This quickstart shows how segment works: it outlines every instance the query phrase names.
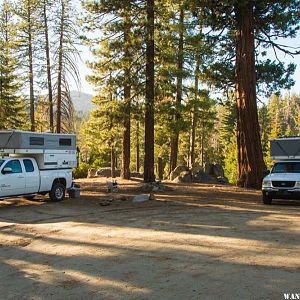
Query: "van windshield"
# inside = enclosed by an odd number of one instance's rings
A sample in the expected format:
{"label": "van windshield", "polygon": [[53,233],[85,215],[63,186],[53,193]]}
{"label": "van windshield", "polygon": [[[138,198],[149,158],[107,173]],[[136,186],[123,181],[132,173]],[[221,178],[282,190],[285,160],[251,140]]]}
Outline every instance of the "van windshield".
{"label": "van windshield", "polygon": [[0,168],[1,166],[4,162],[5,161],[0,159]]}
{"label": "van windshield", "polygon": [[272,173],[300,173],[300,162],[280,162],[275,164],[272,170]]}

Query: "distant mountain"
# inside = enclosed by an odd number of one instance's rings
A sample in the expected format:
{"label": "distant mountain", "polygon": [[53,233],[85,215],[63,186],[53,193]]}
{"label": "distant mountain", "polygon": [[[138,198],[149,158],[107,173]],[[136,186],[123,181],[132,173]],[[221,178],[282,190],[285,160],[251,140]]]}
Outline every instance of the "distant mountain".
{"label": "distant mountain", "polygon": [[71,98],[73,102],[74,106],[76,112],[81,113],[84,115],[88,115],[94,108],[94,106],[91,100],[93,96],[90,94],[89,94],[82,92],[75,91],[71,91],[70,94],[71,94]]}

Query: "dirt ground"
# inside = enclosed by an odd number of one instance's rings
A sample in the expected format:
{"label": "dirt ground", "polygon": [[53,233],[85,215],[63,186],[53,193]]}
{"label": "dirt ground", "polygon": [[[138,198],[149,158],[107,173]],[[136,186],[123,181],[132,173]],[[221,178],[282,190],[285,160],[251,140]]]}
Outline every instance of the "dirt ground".
{"label": "dirt ground", "polygon": [[35,201],[15,199],[0,202],[0,299],[284,299],[283,293],[300,293],[300,202],[277,201],[271,206],[264,206],[261,202],[259,191],[243,190],[234,187],[196,184],[190,185],[166,184],[174,190],[157,193],[155,200],[142,203],[133,203],[129,196],[141,194],[141,183],[137,181],[121,181],[119,193],[113,195],[119,197],[108,206],[101,206],[111,195],[106,193],[106,180],[88,179],[79,181],[82,188],[82,197],[78,199],[67,199],[60,203],[51,203],[41,196]]}

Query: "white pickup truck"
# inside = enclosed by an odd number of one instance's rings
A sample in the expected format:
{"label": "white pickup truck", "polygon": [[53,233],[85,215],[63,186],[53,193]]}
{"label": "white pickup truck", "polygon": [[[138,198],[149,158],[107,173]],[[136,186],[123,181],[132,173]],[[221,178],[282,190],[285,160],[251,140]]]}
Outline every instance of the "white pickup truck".
{"label": "white pickup truck", "polygon": [[77,167],[77,158],[76,135],[70,134],[41,133],[14,130],[10,131],[0,131],[0,199],[18,196],[22,196],[31,200],[37,194],[49,194],[52,201],[60,201],[64,199],[66,190],[72,188],[72,169]]}
{"label": "white pickup truck", "polygon": [[270,172],[263,180],[262,187],[263,204],[272,204],[273,199],[300,199],[300,137],[284,137],[271,140],[270,143],[270,158],[275,161],[275,163]]}
{"label": "white pickup truck", "polygon": [[272,199],[300,199],[300,161],[283,161],[275,163],[269,175],[264,178],[262,186],[263,200],[263,204],[272,204]]}
{"label": "white pickup truck", "polygon": [[62,201],[65,196],[65,191],[72,187],[72,169],[43,170],[39,170],[36,160],[34,158],[26,157],[5,157],[0,159],[0,199],[16,196],[22,196],[28,199],[33,199],[36,194],[41,194],[45,195],[48,193],[52,201]]}

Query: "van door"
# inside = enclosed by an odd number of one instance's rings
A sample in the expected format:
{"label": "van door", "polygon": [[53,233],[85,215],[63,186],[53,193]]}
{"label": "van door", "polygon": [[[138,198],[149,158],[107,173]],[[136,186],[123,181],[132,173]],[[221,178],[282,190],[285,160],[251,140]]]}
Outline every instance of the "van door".
{"label": "van door", "polygon": [[[22,168],[20,161],[16,159],[17,160],[11,160],[6,163],[3,167],[1,173],[1,186],[2,190],[1,193],[3,197],[10,196],[12,196],[23,195],[25,190],[25,175]],[[6,173],[4,170],[9,168],[10,170],[11,168],[11,172]]]}
{"label": "van door", "polygon": [[39,175],[39,171],[36,164],[30,159],[23,159],[23,162],[25,170],[26,175],[25,186],[25,194],[33,194],[38,192],[39,190],[39,186],[40,180]]}

